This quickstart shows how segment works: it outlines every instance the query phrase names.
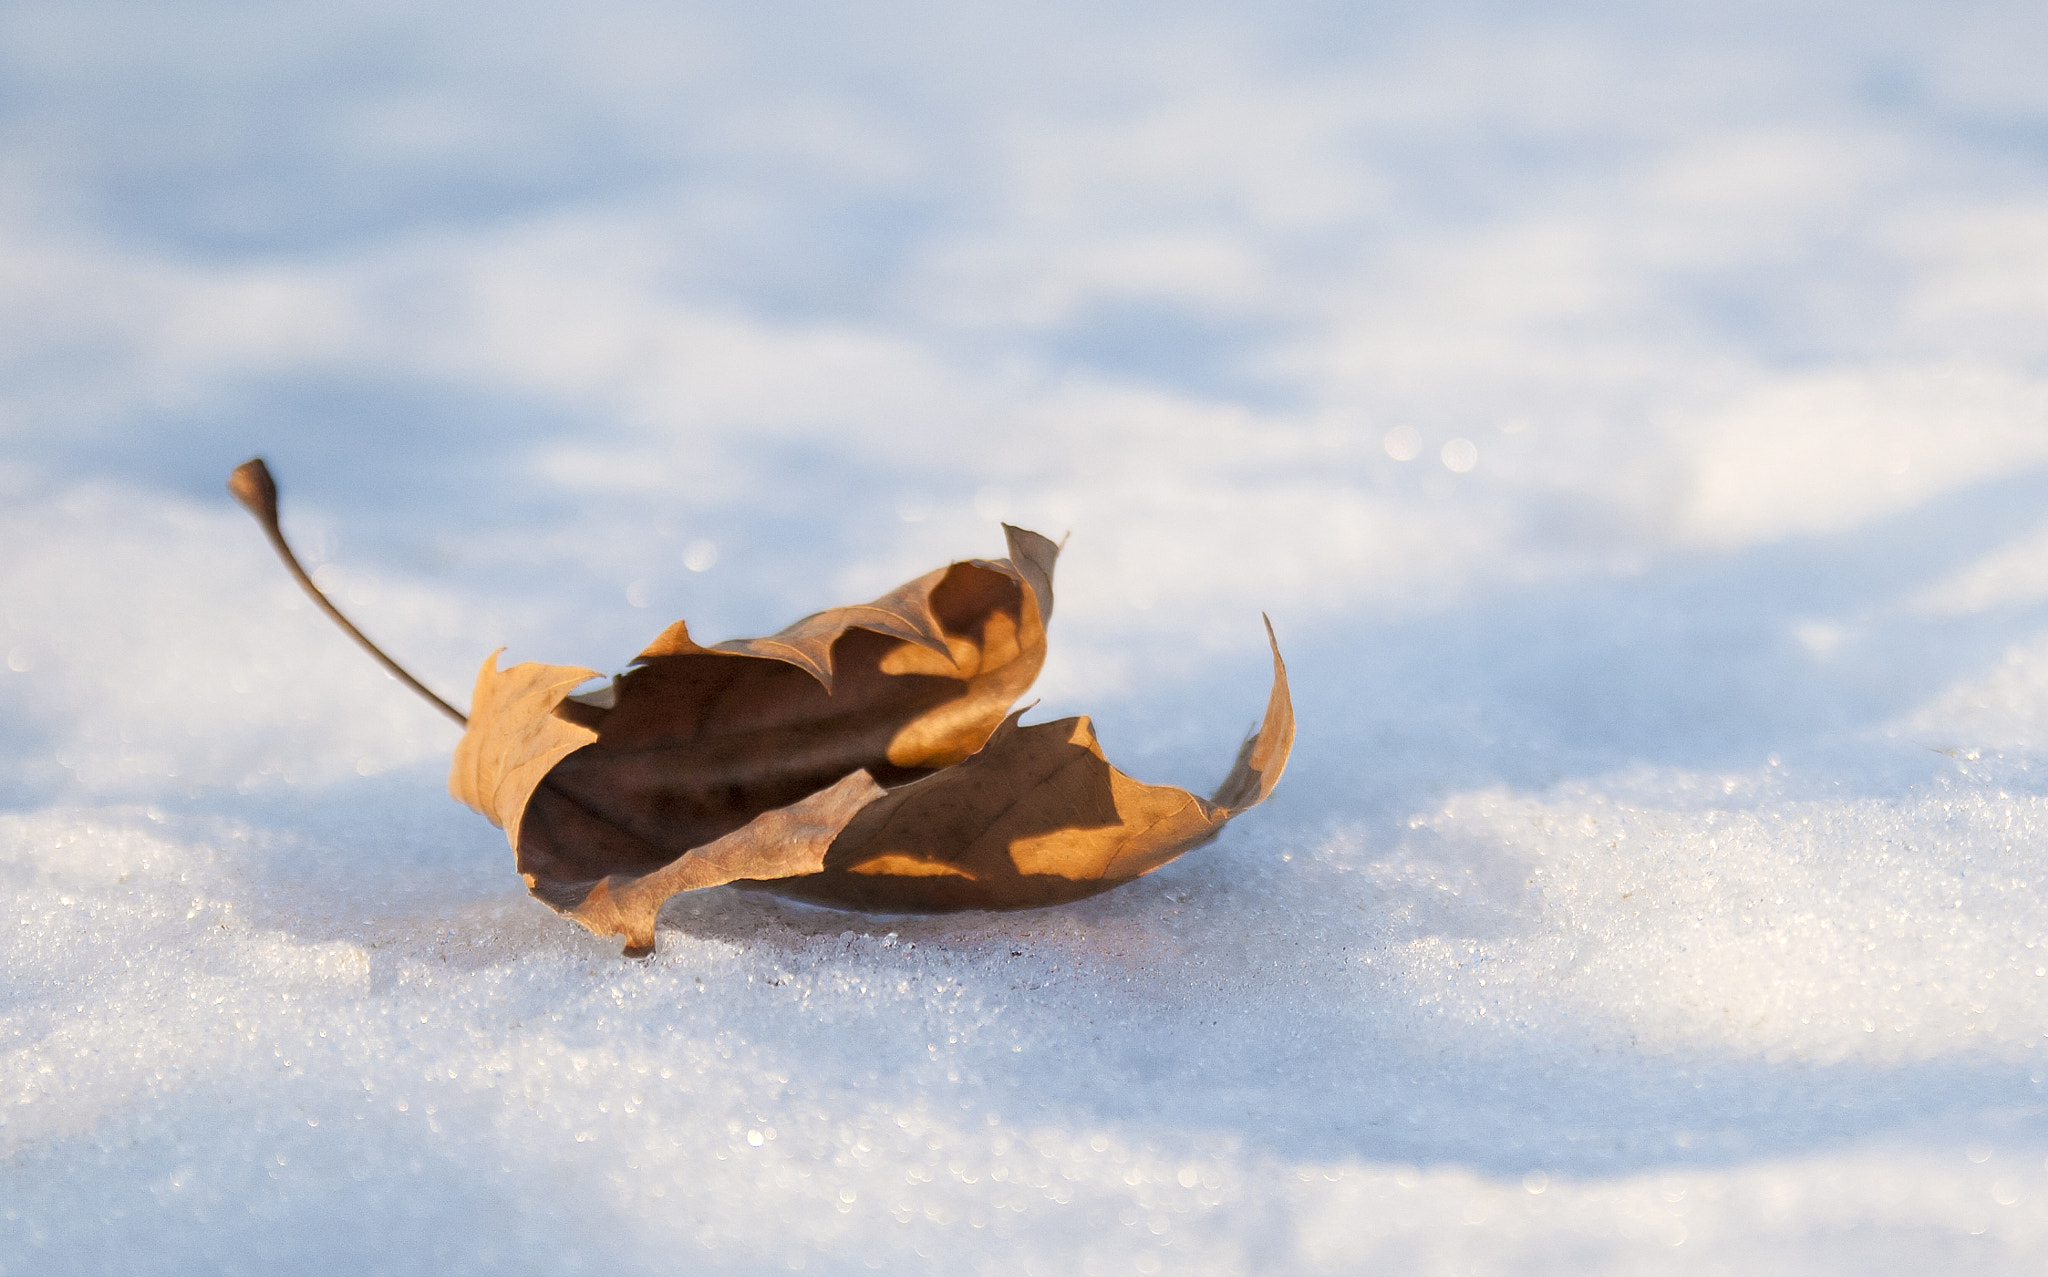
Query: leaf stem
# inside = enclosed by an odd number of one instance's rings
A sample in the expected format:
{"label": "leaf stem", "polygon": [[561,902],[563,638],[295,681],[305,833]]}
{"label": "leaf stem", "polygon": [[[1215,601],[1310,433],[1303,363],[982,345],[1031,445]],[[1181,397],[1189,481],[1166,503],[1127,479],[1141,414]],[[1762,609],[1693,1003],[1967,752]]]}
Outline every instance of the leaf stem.
{"label": "leaf stem", "polygon": [[231,473],[227,487],[236,500],[257,519],[280,558],[301,586],[325,614],[397,678],[459,724],[468,725],[465,715],[433,692],[379,648],[339,611],[304,569],[282,534],[279,522],[277,486],[261,457],[244,462]]}

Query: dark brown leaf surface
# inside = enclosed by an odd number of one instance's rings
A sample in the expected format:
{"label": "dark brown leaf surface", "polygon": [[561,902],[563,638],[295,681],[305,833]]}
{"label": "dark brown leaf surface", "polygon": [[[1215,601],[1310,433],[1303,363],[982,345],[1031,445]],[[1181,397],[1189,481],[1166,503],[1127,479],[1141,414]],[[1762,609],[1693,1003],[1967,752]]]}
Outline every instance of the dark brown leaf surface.
{"label": "dark brown leaf surface", "polygon": [[1138,876],[1213,836],[1229,817],[1266,797],[1284,765],[1294,726],[1279,651],[1266,719],[1213,799],[1134,781],[1108,764],[1085,718],[1022,728],[1009,710],[1043,665],[1057,546],[1037,534],[1008,526],[1009,559],[955,563],[912,581],[874,602],[815,614],[772,636],[700,646],[677,621],[600,692],[572,694],[596,674],[580,667],[485,663],[450,777],[450,792],[503,827],[534,895],[600,934],[624,936],[629,954],[651,952],[659,906],[675,892],[738,881],[841,907],[899,910],[1026,907],[1080,898]]}

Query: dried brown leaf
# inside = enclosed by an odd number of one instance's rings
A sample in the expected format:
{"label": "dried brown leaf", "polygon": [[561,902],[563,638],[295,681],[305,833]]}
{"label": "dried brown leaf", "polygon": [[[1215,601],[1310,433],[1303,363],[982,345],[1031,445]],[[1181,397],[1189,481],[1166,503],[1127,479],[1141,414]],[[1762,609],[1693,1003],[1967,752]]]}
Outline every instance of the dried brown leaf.
{"label": "dried brown leaf", "polygon": [[327,614],[399,677],[467,728],[451,764],[449,792],[503,828],[531,892],[600,935],[621,935],[631,956],[651,953],[659,907],[677,892],[736,882],[839,907],[896,910],[1029,907],[1074,900],[1131,880],[1212,839],[1229,819],[1268,797],[1284,769],[1295,731],[1285,668],[1268,622],[1275,675],[1264,718],[1211,798],[1134,780],[1109,764],[1086,717],[1024,727],[1009,709],[1043,664],[1057,546],[1038,534],[1005,525],[1009,559],[952,563],[868,603],[814,614],[771,636],[700,646],[678,620],[605,689],[576,695],[597,673],[581,667],[483,662],[467,719],[393,662],[332,606],[299,565],[279,529],[276,488],[260,458],[237,468],[229,488],[257,517],[289,569]]}

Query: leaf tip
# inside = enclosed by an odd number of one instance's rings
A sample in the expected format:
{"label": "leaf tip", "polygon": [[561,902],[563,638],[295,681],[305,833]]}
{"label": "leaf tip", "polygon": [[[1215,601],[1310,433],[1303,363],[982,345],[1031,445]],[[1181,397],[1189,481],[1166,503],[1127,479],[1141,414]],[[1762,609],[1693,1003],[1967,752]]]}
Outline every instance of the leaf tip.
{"label": "leaf tip", "polygon": [[1285,666],[1278,646],[1276,634],[1269,615],[1262,611],[1261,616],[1269,641],[1269,645],[1273,658],[1277,677],[1281,679],[1284,686],[1285,672]]}
{"label": "leaf tip", "polygon": [[639,665],[660,657],[700,653],[708,650],[696,643],[690,634],[685,620],[677,620],[664,629],[661,634],[634,658],[633,664]]}
{"label": "leaf tip", "polygon": [[1232,815],[1263,802],[1277,784],[1290,754],[1295,732],[1295,722],[1285,666],[1269,616],[1262,612],[1273,659],[1274,675],[1266,711],[1260,724],[1243,742],[1231,770],[1209,801]]}
{"label": "leaf tip", "polygon": [[1057,560],[1065,544],[1065,537],[1057,545],[1044,535],[1004,522],[1003,527],[1012,565],[1035,596],[1042,624],[1050,621],[1053,609],[1052,581]]}

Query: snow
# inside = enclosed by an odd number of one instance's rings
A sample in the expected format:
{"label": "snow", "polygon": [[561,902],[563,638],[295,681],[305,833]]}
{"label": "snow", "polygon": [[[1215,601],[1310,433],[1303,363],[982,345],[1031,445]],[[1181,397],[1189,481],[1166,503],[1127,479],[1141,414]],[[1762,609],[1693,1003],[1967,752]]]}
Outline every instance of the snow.
{"label": "snow", "polygon": [[[2048,1256],[2048,178],[2048,12],[2031,5],[1065,6],[134,6],[87,0],[0,12],[0,889],[0,1273],[1205,1273],[2038,1272]],[[1008,915],[861,917],[719,888],[671,904],[653,961],[634,964],[526,897],[500,835],[442,791],[453,729],[357,653],[298,595],[222,482],[257,452],[278,472],[288,530],[346,610],[427,681],[460,700],[485,654],[615,668],[677,615],[704,639],[756,633],[1001,544],[997,518],[1070,537],[1036,718],[1093,713],[1112,760],[1145,780],[1213,785],[1265,701],[1264,610],[1289,657],[1302,733],[1275,799],[1160,874],[1078,906]]]}

